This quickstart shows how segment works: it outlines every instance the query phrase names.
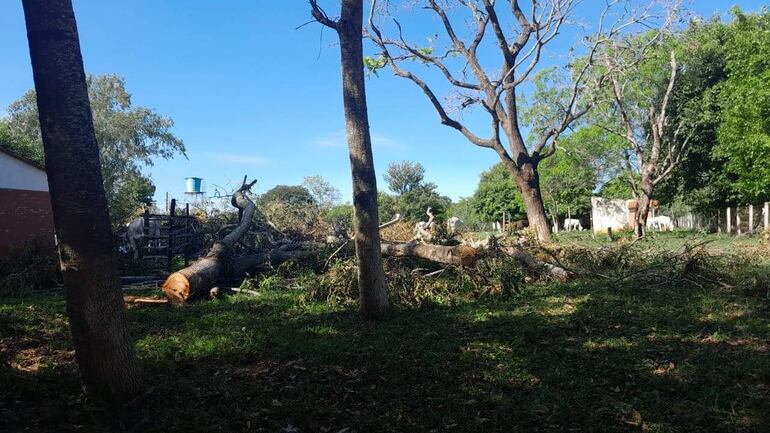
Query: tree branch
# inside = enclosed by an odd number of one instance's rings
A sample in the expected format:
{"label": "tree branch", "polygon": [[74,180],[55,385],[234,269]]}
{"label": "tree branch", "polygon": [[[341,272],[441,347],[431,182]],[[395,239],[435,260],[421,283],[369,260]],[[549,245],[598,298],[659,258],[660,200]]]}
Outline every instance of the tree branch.
{"label": "tree branch", "polygon": [[314,19],[321,24],[331,28],[338,31],[338,22],[329,18],[325,11],[318,5],[317,0],[308,0],[311,7],[311,14]]}

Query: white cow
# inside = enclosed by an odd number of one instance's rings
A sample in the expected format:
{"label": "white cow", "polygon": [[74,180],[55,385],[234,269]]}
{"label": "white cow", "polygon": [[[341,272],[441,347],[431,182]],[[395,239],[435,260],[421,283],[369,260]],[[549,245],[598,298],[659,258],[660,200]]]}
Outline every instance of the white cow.
{"label": "white cow", "polygon": [[450,217],[447,221],[447,227],[449,234],[453,234],[457,233],[461,229],[463,225],[463,221],[458,217]]}
{"label": "white cow", "polygon": [[672,219],[668,216],[655,216],[647,219],[647,227],[656,229],[660,231],[673,231],[673,224]]}
{"label": "white cow", "polygon": [[564,229],[569,231],[576,230],[582,231],[583,229],[582,224],[581,224],[579,219],[575,219],[565,218],[564,221],[563,225]]}

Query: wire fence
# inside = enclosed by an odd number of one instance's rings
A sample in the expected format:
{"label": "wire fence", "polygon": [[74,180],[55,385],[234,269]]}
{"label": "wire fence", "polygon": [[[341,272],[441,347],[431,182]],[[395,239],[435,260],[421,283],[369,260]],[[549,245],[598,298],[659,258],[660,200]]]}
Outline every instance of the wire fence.
{"label": "wire fence", "polygon": [[770,204],[766,202],[758,205],[753,204],[731,207],[704,212],[697,212],[684,207],[662,207],[656,214],[665,215],[670,217],[675,228],[696,230],[709,232],[740,235],[768,231],[770,227]]}

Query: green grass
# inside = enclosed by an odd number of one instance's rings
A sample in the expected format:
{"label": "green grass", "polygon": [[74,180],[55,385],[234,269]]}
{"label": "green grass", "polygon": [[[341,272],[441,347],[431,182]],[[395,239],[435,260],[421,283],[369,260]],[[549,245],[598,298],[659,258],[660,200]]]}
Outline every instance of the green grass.
{"label": "green grass", "polygon": [[[717,234],[703,234],[688,230],[677,230],[673,232],[660,232],[650,231],[640,242],[652,248],[659,249],[675,250],[694,242],[708,242],[708,248],[713,251],[733,253],[749,248],[756,248],[761,245],[762,233],[751,235],[746,234],[741,236]],[[606,234],[595,234],[590,231],[563,231],[553,236],[556,242],[566,245],[574,244],[584,246],[599,246],[606,245],[612,242]],[[627,242],[632,240],[633,233],[629,230],[613,234],[616,242],[621,239]]]}
{"label": "green grass", "polygon": [[102,431],[137,424],[152,431],[342,431],[461,431],[465,432],[556,431],[746,432],[766,431],[770,423],[770,337],[768,300],[736,290],[664,288],[614,291],[578,282],[566,285],[530,285],[521,296],[505,299],[459,300],[450,305],[396,310],[381,324],[361,323],[356,312],[301,300],[299,290],[272,289],[255,298],[240,296],[182,307],[131,308],[128,318],[153,392],[142,408],[115,418],[83,403],[67,331],[63,302],[56,294],[3,300],[0,306],[1,345],[5,368],[0,396],[31,431]]}

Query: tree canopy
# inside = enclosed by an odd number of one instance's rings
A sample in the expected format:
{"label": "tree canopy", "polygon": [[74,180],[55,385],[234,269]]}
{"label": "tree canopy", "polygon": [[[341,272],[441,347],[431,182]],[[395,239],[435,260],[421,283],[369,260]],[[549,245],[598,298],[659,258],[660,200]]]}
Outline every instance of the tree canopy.
{"label": "tree canopy", "polygon": [[409,221],[418,221],[424,219],[427,208],[431,207],[433,213],[439,216],[443,216],[451,202],[450,198],[441,195],[436,191],[437,187],[434,183],[425,180],[425,168],[419,163],[404,161],[398,163],[390,163],[385,173],[384,178],[388,187],[396,195],[390,195],[380,192],[378,198],[382,219],[390,219],[398,213],[405,219]]}
{"label": "tree canopy", "polygon": [[[149,108],[133,105],[130,93],[126,90],[124,78],[116,75],[89,75],[87,81],[94,126],[99,147],[102,172],[112,223],[116,226],[126,222],[142,204],[151,204],[155,188],[150,177],[144,173],[144,168],[153,165],[153,157],[171,158],[178,154],[185,155],[184,143],[172,133],[173,119],[161,115]],[[31,90],[8,106],[8,116],[0,122],[0,142],[18,152],[43,164],[42,143],[35,91]]]}
{"label": "tree canopy", "polygon": [[733,20],[728,23],[717,17],[704,22],[692,21],[682,38],[675,40],[680,58],[686,59],[689,67],[682,70],[672,97],[671,109],[672,123],[691,117],[697,117],[700,125],[693,137],[687,154],[671,177],[661,187],[661,198],[665,201],[681,201],[698,210],[708,210],[745,203],[763,201],[770,198],[770,174],[764,162],[770,155],[770,131],[767,120],[770,113],[770,92],[766,83],[770,75],[768,56],[770,12],[766,10],[756,14],[745,14],[737,9],[732,9]]}
{"label": "tree canopy", "polygon": [[770,11],[766,10],[757,15],[745,14],[734,8],[733,13],[735,18],[724,44],[727,78],[719,87],[720,124],[717,130],[718,145],[714,148],[714,155],[724,161],[727,173],[735,177],[734,186],[742,201],[748,202],[768,199],[770,195],[770,146],[770,74]]}
{"label": "tree canopy", "polygon": [[304,177],[302,185],[310,194],[315,202],[321,209],[328,210],[340,204],[342,197],[340,191],[319,175],[318,175]]}
{"label": "tree canopy", "polygon": [[310,191],[303,186],[295,185],[278,185],[263,193],[259,198],[260,203],[266,203],[275,201],[293,205],[317,205],[316,201]]}
{"label": "tree canopy", "polygon": [[502,163],[497,163],[489,169],[481,174],[479,183],[473,197],[475,211],[485,222],[502,220],[503,212],[507,213],[507,218],[514,220],[522,219],[526,217],[523,201],[514,179]]}

